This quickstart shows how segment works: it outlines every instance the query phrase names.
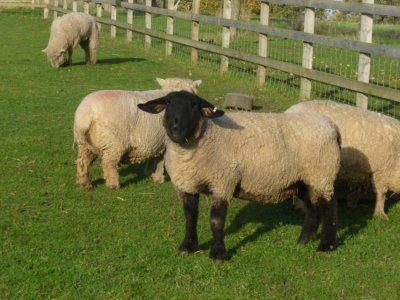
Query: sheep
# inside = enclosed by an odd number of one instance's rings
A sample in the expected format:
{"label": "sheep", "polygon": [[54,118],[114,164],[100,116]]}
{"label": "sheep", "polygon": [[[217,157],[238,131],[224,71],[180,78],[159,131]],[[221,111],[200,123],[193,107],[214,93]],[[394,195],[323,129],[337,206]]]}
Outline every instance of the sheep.
{"label": "sheep", "polygon": [[[57,18],[52,23],[50,33],[50,38],[47,47],[41,51],[48,55],[48,57],[53,67],[57,68],[66,61],[66,53],[68,50],[69,56],[68,61],[65,65],[72,65],[72,55],[74,49],[79,43],[85,52],[85,63],[89,65],[94,65],[96,62],[97,48],[99,31],[94,17],[84,13],[74,12]],[[92,57],[90,60],[90,49],[92,52]]]}
{"label": "sheep", "polygon": [[164,79],[156,78],[162,90],[136,91],[110,90],[97,91],[86,96],[82,101],[75,112],[74,129],[74,141],[78,144],[77,173],[77,183],[83,187],[89,189],[93,187],[89,175],[89,167],[98,156],[102,156],[102,167],[106,184],[110,188],[119,189],[119,178],[117,167],[119,163],[137,163],[151,159],[145,171],[147,175],[151,174],[154,181],[161,184],[164,180],[164,164],[162,156],[165,149],[164,138],[164,133],[161,122],[162,116],[151,116],[137,109],[137,104],[166,95],[169,91],[186,90],[196,93],[202,80],[193,81],[189,79],[172,78]]}
{"label": "sheep", "polygon": [[166,142],[165,167],[183,203],[186,220],[186,235],[177,252],[184,253],[196,251],[198,245],[197,228],[199,193],[212,194],[210,223],[214,241],[210,253],[210,258],[216,261],[226,259],[226,253],[223,234],[226,212],[232,197],[262,202],[275,203],[282,201],[292,194],[297,194],[305,201],[307,209],[305,220],[298,242],[305,244],[315,239],[319,224],[322,221],[321,240],[317,251],[328,251],[333,249],[336,242],[336,207],[333,195],[335,178],[340,166],[340,153],[339,136],[335,126],[328,118],[317,114],[274,114],[243,112],[225,113],[197,95],[182,91],[170,93],[162,97],[137,106],[144,111],[156,114],[165,110],[164,125],[167,135]]}
{"label": "sheep", "polygon": [[346,198],[350,206],[354,206],[363,193],[361,191],[372,188],[376,195],[376,203],[373,215],[388,219],[384,210],[386,195],[389,190],[396,193],[400,193],[400,122],[390,117],[374,112],[348,105],[335,103],[330,101],[316,100],[299,103],[289,108],[286,113],[310,112],[323,114],[333,121],[338,127],[342,138],[341,161],[341,168],[338,175],[337,186],[344,185],[360,188]]}

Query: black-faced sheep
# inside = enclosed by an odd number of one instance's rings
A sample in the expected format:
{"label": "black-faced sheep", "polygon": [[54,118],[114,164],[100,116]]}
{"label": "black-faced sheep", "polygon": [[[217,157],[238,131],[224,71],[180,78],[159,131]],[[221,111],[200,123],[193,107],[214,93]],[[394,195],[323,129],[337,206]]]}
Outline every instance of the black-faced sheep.
{"label": "black-faced sheep", "polygon": [[381,217],[388,218],[384,211],[384,206],[388,190],[396,193],[400,193],[400,122],[390,117],[377,113],[358,108],[353,106],[326,101],[315,100],[300,103],[293,106],[286,111],[286,113],[293,113],[306,112],[319,113],[325,115],[337,125],[342,139],[341,160],[341,168],[338,175],[338,185],[346,185],[360,188],[348,198],[353,206],[362,194],[359,190],[365,190],[371,186],[376,195],[375,215]]}
{"label": "black-faced sheep", "polygon": [[282,201],[297,191],[299,196],[305,201],[307,209],[305,220],[298,242],[304,244],[314,240],[320,223],[322,222],[322,232],[318,251],[328,251],[334,247],[336,240],[336,207],[333,195],[335,179],[340,166],[340,150],[338,133],[334,124],[325,117],[317,114],[274,114],[241,112],[224,114],[205,100],[193,94],[185,92],[173,92],[164,97],[139,105],[140,109],[152,113],[159,113],[165,109],[164,126],[167,133],[165,163],[167,171],[182,200],[186,219],[186,235],[178,251],[183,252],[191,252],[196,250],[198,245],[196,223],[197,225],[199,193],[211,193],[212,199],[210,222],[214,241],[209,257],[217,260],[224,259],[226,254],[223,231],[227,209],[232,197],[262,202],[275,203]]}
{"label": "black-faced sheep", "polygon": [[137,108],[137,103],[143,103],[149,100],[164,96],[172,91],[186,90],[195,93],[201,83],[201,80],[193,81],[189,79],[172,78],[164,79],[156,78],[162,89],[145,91],[103,90],[88,94],[82,101],[75,112],[74,129],[74,140],[78,145],[77,172],[77,183],[86,188],[92,188],[89,173],[89,167],[98,156],[102,156],[102,167],[106,184],[109,188],[119,188],[119,177],[117,169],[119,163],[138,163],[150,159],[146,172],[147,176],[151,174],[155,182],[160,183],[164,181],[164,167],[163,154],[165,150],[165,133],[162,127],[162,115],[150,115],[145,113]]}
{"label": "black-faced sheep", "polygon": [[[93,65],[96,63],[97,48],[99,31],[94,17],[84,13],[74,12],[57,18],[52,22],[49,42],[47,47],[42,50],[48,57],[53,67],[57,68],[66,61],[66,54],[68,51],[69,55],[67,64],[72,66],[72,55],[74,49],[79,43],[85,52],[85,63]],[[90,49],[92,52],[92,57],[90,60]]]}

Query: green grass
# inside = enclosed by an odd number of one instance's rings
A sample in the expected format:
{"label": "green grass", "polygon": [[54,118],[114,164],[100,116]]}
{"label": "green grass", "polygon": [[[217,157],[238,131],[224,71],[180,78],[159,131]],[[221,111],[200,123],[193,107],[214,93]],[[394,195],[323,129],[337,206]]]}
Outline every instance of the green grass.
{"label": "green grass", "polygon": [[0,13],[0,299],[19,298],[27,299],[46,298],[76,299],[89,298],[166,298],[219,299],[225,298],[310,299],[398,299],[400,295],[400,204],[395,199],[387,202],[389,221],[372,218],[373,202],[364,201],[357,209],[348,209],[343,203],[339,207],[339,244],[337,250],[327,254],[315,253],[318,241],[305,246],[296,244],[303,220],[301,213],[295,211],[289,201],[276,205],[258,204],[234,199],[228,213],[225,239],[230,259],[222,264],[215,264],[208,260],[211,236],[208,220],[210,199],[201,198],[198,230],[201,252],[181,257],[174,253],[184,235],[184,218],[181,204],[171,183],[154,185],[150,179],[143,176],[143,165],[121,166],[121,190],[106,189],[98,161],[91,170],[96,190],[86,191],[75,184],[75,164],[77,150],[72,148],[72,123],[75,109],[85,95],[98,89],[122,89],[143,90],[157,88],[154,78],[178,76],[204,80],[198,94],[221,107],[226,92],[241,92],[255,95],[257,110],[262,111],[281,111],[297,101],[275,89],[256,89],[253,81],[226,76],[170,58],[142,49],[139,39],[130,44],[121,39],[109,39],[108,32],[101,35],[97,65],[89,67],[84,65],[84,52],[80,49],[75,50],[73,67],[53,69],[41,50],[46,46],[51,22],[33,14]]}

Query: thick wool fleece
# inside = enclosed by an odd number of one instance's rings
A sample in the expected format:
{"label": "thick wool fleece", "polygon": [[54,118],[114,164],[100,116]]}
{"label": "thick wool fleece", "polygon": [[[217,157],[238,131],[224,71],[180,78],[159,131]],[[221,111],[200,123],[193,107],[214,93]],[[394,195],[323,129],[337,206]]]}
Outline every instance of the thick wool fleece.
{"label": "thick wool fleece", "polygon": [[183,147],[167,139],[166,167],[173,183],[179,191],[194,194],[207,191],[211,192],[214,197],[226,201],[230,201],[233,195],[246,199],[258,201],[275,203],[283,200],[290,195],[290,190],[297,182],[303,182],[311,188],[311,201],[315,204],[320,197],[330,201],[333,193],[333,186],[339,168],[340,158],[340,150],[338,142],[338,134],[334,125],[326,117],[315,114],[274,114],[239,112],[237,113],[228,113],[221,117],[214,119],[204,119],[198,134],[199,138],[191,147]]}
{"label": "thick wool fleece", "polygon": [[[110,90],[97,91],[86,96],[82,101],[75,112],[74,129],[74,139],[77,143],[79,149],[77,163],[77,169],[78,183],[87,188],[91,187],[89,175],[89,167],[97,156],[102,156],[102,166],[107,186],[114,188],[119,188],[119,179],[117,167],[120,162],[129,163],[138,163],[152,158],[161,157],[165,149],[165,132],[162,125],[163,114],[157,115],[148,114],[138,109],[137,104],[146,102],[153,99],[164,96],[172,91],[184,90],[196,93],[201,81],[194,81],[187,79],[170,78],[166,79],[157,79],[158,83],[162,86],[162,90],[136,91]],[[152,178],[157,182],[163,182],[163,161],[161,160]]]}
{"label": "thick wool fleece", "polygon": [[392,191],[400,194],[400,122],[387,116],[348,105],[335,103],[330,101],[324,101],[316,100],[314,101],[303,102],[293,106],[286,111],[287,113],[310,112],[319,113],[325,115],[335,123],[339,129],[342,141],[341,160],[341,167],[338,177],[338,184],[348,184],[355,187],[367,187],[371,186],[377,195],[377,200],[375,210],[375,214],[383,217],[387,217],[384,211],[384,205],[386,198],[386,194],[388,190]]}

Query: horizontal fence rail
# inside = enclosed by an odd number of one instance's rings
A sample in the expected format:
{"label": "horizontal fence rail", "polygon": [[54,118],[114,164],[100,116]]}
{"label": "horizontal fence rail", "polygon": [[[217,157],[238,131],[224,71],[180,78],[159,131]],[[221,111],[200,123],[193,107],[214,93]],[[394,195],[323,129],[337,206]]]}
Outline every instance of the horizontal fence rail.
{"label": "horizontal fence rail", "polygon": [[341,11],[346,11],[358,13],[384,15],[389,16],[400,17],[400,7],[396,6],[372,4],[356,3],[348,3],[344,2],[334,1],[308,0],[258,0],[259,2],[268,3],[272,3],[285,5],[305,7],[310,7],[322,9],[333,9]]}
{"label": "horizontal fence rail", "polygon": [[44,8],[48,6],[44,4],[38,4],[30,2],[0,2],[0,8]]}

